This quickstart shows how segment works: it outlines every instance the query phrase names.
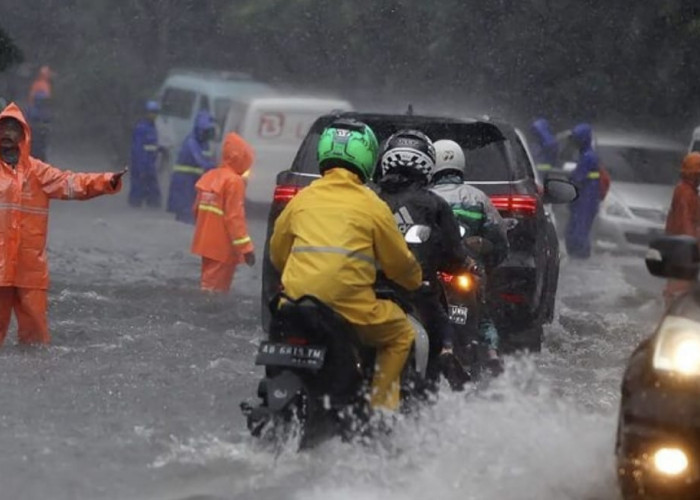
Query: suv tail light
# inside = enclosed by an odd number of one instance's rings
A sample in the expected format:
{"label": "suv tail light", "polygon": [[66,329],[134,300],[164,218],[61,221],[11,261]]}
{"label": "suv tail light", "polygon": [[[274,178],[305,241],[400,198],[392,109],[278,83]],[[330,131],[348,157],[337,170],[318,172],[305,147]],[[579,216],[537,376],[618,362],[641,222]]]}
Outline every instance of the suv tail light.
{"label": "suv tail light", "polygon": [[538,197],[531,195],[517,195],[495,195],[490,197],[496,209],[502,212],[506,212],[512,214],[518,214],[526,216],[533,216],[536,214],[538,205]]}
{"label": "suv tail light", "polygon": [[281,185],[283,186],[277,186],[274,191],[273,200],[276,203],[288,203],[302,188],[302,186],[287,186]]}

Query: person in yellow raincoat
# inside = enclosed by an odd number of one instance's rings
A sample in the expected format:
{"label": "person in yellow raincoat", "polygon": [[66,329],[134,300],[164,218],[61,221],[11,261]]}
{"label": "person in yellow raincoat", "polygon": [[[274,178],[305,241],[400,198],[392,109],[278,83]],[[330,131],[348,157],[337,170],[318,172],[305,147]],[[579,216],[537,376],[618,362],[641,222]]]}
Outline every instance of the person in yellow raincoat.
{"label": "person in yellow raincoat", "polygon": [[407,245],[388,206],[363,183],[372,177],[378,152],[377,138],[368,126],[355,120],[338,120],[324,130],[319,140],[318,155],[322,177],[300,192],[285,208],[276,221],[270,243],[270,261],[281,273],[284,292],[293,299],[311,294],[332,308],[354,326],[362,342],[377,348],[377,365],[369,401],[372,407],[393,410],[398,409],[400,397],[400,375],[408,357],[415,333],[406,316],[399,306],[388,300],[378,300],[373,289],[376,280],[377,266],[391,280],[409,290],[418,289],[422,282],[421,269]]}
{"label": "person in yellow raincoat", "polygon": [[121,188],[121,178],[127,170],[117,173],[76,173],[60,170],[35,158],[30,155],[31,132],[23,114],[15,104],[9,104],[0,115],[0,346],[6,337],[13,310],[17,318],[19,342],[23,344],[46,344],[50,342],[47,318],[47,291],[49,284],[49,277],[46,253],[46,243],[48,228],[49,200],[54,199],[88,199],[104,194],[117,193]]}

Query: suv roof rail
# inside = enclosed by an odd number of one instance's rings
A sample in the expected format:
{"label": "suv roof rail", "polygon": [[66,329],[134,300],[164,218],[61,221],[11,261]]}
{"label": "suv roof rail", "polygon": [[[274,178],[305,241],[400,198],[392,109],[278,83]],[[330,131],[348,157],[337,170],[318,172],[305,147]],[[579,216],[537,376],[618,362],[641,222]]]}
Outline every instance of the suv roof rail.
{"label": "suv roof rail", "polygon": [[199,76],[219,79],[223,80],[236,81],[253,80],[253,76],[249,73],[245,72],[224,70],[193,68],[174,68],[168,71],[168,76],[179,75],[184,75]]}

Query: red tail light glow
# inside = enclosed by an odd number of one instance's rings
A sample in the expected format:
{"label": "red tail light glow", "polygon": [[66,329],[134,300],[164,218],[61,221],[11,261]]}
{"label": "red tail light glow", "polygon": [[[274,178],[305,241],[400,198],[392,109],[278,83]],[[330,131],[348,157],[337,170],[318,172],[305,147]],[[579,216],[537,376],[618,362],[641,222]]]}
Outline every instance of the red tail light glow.
{"label": "red tail light glow", "polygon": [[524,295],[515,293],[501,293],[500,296],[503,301],[513,304],[521,304],[525,303],[526,299]]}
{"label": "red tail light glow", "polygon": [[495,195],[490,197],[493,204],[499,211],[528,216],[533,216],[537,213],[538,201],[537,197],[530,195]]}
{"label": "red tail light glow", "polygon": [[295,195],[299,193],[303,186],[286,186],[277,186],[274,192],[273,199],[275,203],[287,203],[292,200]]}
{"label": "red tail light glow", "polygon": [[291,345],[295,345],[299,346],[308,344],[308,339],[301,337],[286,337],[286,343]]}

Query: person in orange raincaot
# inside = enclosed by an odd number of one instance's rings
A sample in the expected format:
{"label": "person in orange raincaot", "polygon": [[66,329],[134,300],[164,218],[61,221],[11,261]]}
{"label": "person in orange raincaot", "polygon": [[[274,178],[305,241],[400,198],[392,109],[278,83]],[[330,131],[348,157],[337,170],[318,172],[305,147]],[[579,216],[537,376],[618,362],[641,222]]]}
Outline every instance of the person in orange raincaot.
{"label": "person in orange raincaot", "polygon": [[104,194],[119,192],[121,185],[121,177],[127,172],[94,174],[63,171],[30,156],[31,132],[22,111],[14,104],[10,104],[0,115],[0,346],[6,336],[13,310],[17,319],[19,342],[23,344],[46,344],[50,342],[47,318],[47,290],[50,283],[46,256],[49,204],[49,199],[88,199]]}
{"label": "person in orange raincaot", "polygon": [[[671,206],[666,223],[666,235],[685,235],[700,239],[700,198],[698,194],[698,186],[700,186],[700,153],[694,152],[686,155],[683,161],[681,169],[681,178],[674,191]],[[693,284],[689,281],[669,280],[663,294],[668,306],[675,297],[689,290]]]}
{"label": "person in orange raincaot", "polygon": [[36,78],[30,87],[29,98],[29,106],[34,106],[37,95],[39,95],[50,99],[52,96],[52,89],[51,80],[53,76],[53,72],[51,71],[50,67],[45,65],[41,67]]}
{"label": "person in orange raincaot", "polygon": [[222,148],[222,161],[218,167],[207,172],[199,179],[196,185],[197,195],[194,208],[196,223],[191,252],[202,257],[201,278],[201,290],[213,292],[229,292],[236,268],[242,261],[251,266],[255,265],[255,257],[253,243],[247,231],[244,205],[245,195],[245,182],[244,175],[249,171],[254,159],[254,153],[249,144],[236,133],[230,133],[225,138]]}
{"label": "person in orange raincaot", "polygon": [[34,157],[43,161],[47,161],[47,155],[49,143],[49,132],[52,116],[51,108],[52,94],[52,83],[53,73],[48,66],[42,66],[39,71],[38,75],[30,89],[28,100],[29,105],[27,111],[27,117],[33,133],[32,148],[31,155]]}

